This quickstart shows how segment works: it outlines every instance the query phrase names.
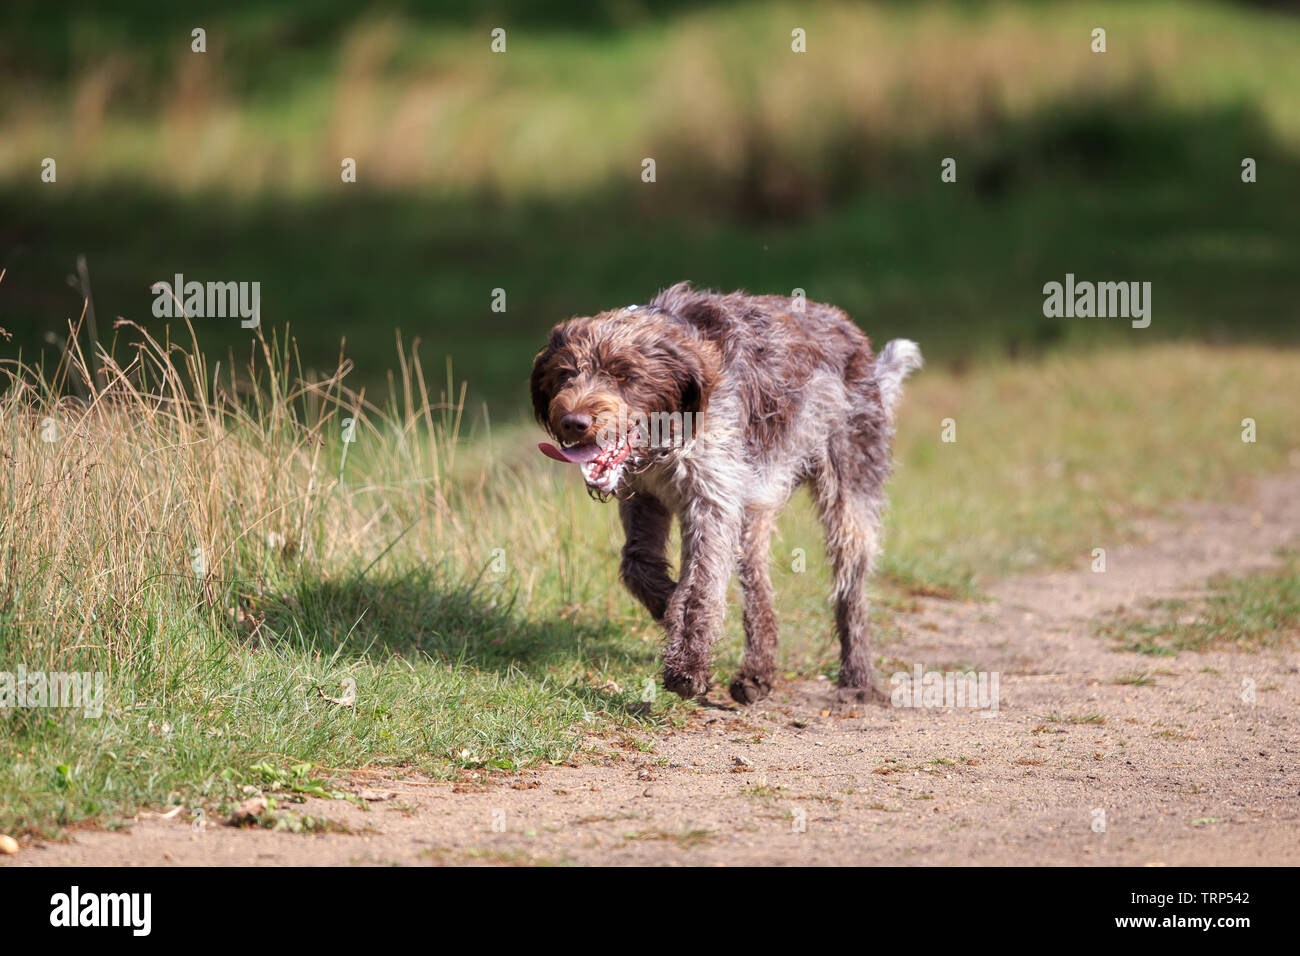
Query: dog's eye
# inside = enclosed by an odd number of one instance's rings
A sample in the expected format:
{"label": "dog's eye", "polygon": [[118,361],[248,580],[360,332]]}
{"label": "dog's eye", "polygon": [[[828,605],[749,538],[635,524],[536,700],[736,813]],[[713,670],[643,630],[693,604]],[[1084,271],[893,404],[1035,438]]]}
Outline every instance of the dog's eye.
{"label": "dog's eye", "polygon": [[628,385],[633,384],[638,380],[638,376],[631,365],[623,363],[617,363],[606,366],[605,373],[621,385]]}

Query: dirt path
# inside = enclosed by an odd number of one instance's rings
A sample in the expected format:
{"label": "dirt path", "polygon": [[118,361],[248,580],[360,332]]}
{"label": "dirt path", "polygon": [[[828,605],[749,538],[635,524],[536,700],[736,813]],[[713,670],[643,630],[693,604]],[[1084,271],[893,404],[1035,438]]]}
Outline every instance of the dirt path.
{"label": "dirt path", "polygon": [[[905,622],[905,638],[884,651],[896,659],[940,669],[1000,672],[998,714],[990,718],[978,709],[872,707],[837,713],[825,682],[787,686],[747,712],[734,708],[719,695],[683,731],[656,736],[649,753],[627,747],[593,764],[542,769],[467,785],[361,773],[352,779],[366,806],[315,800],[294,809],[328,816],[355,832],[305,835],[216,827],[197,832],[187,823],[143,817],[127,832],[84,832],[72,843],[27,848],[8,864],[249,864],[592,863],[719,865],[754,864],[1300,864],[1300,654],[1294,649],[1253,654],[1208,653],[1154,658],[1115,652],[1093,633],[1092,616],[1137,599],[1186,595],[1219,571],[1238,573],[1272,563],[1276,548],[1296,542],[1300,527],[1300,475],[1291,474],[1258,483],[1244,505],[1189,505],[1177,526],[1150,524],[1147,546],[1111,550],[1104,575],[1087,570],[1012,579],[993,590],[994,602],[975,606],[931,600]],[[1110,683],[1137,670],[1154,674],[1154,685]],[[1256,702],[1241,699],[1245,678],[1255,681]],[[1096,714],[1105,722],[1069,722]]]}

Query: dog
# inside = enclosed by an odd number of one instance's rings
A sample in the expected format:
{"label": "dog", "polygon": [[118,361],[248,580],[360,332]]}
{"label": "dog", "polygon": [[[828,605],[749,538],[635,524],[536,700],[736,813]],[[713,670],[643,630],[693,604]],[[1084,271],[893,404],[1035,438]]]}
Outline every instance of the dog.
{"label": "dog", "polygon": [[[723,626],[728,584],[737,568],[743,589],[744,659],[728,690],[743,705],[757,701],[773,690],[777,625],[768,565],[770,541],[778,515],[798,486],[811,485],[835,574],[835,621],[840,644],[839,699],[880,700],[874,681],[866,585],[879,549],[885,483],[891,471],[894,414],[906,376],[923,364],[919,347],[909,340],[893,340],[876,356],[867,337],[840,309],[799,298],[699,291],[684,281],[661,292],[645,306],[633,305],[556,324],[531,367],[530,388],[535,418],[560,445],[538,445],[551,458],[580,465],[590,493],[601,499],[616,497],[626,538],[619,567],[621,580],[666,632],[662,679],[666,688],[685,698],[702,698],[711,686],[710,652]],[[672,517],[681,524],[680,579],[673,581],[666,553]]]}

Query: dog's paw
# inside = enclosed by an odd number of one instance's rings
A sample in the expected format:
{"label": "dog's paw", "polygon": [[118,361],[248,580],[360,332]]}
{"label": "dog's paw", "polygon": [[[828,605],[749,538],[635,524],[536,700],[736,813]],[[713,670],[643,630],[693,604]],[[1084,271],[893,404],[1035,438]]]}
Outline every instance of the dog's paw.
{"label": "dog's paw", "polygon": [[771,680],[744,674],[738,674],[729,685],[729,694],[734,701],[743,705],[749,705],[769,695],[772,689]]}
{"label": "dog's paw", "polygon": [[708,673],[698,674],[691,674],[670,670],[666,668],[663,675],[664,686],[668,690],[687,700],[703,698],[708,692],[710,685],[710,679]]}

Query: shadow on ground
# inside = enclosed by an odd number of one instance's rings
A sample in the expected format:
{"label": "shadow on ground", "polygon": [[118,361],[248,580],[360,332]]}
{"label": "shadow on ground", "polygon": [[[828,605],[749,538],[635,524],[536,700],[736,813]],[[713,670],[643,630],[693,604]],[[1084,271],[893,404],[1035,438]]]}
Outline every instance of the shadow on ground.
{"label": "shadow on ground", "polygon": [[[304,582],[290,595],[257,609],[269,640],[289,642],[309,654],[409,658],[427,657],[457,667],[504,675],[514,672],[538,679],[580,677],[586,670],[649,675],[657,673],[658,643],[627,639],[626,627],[613,620],[594,621],[573,617],[536,620],[519,613],[510,594],[477,582],[459,583],[436,570],[420,569],[408,573],[321,579]],[[649,713],[624,687],[615,692],[570,681],[564,691],[621,719]]]}

